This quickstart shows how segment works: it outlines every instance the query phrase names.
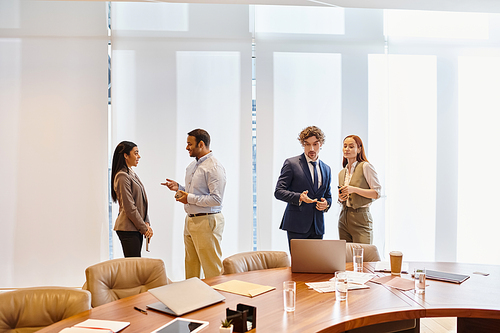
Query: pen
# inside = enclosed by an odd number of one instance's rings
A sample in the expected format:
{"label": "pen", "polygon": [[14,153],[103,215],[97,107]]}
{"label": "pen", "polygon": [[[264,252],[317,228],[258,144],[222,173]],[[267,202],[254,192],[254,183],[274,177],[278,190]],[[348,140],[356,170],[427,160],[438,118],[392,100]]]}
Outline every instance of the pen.
{"label": "pen", "polygon": [[134,309],[146,315],[148,314],[147,311],[140,308],[134,306]]}

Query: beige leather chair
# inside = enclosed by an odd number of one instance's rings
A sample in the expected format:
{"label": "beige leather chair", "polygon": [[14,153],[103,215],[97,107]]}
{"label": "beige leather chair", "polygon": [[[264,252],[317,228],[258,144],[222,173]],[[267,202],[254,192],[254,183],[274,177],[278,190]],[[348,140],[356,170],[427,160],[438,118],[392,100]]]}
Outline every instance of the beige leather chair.
{"label": "beige leather chair", "polygon": [[160,259],[135,257],[133,258],[126,258],[114,259],[107,261],[88,267],[85,272],[86,276],[86,282],[83,288],[90,291],[92,295],[92,306],[94,307],[123,298],[139,294],[153,288],[168,284],[171,282],[167,277],[164,262]]}
{"label": "beige leather chair", "polygon": [[228,274],[238,273],[256,270],[260,270],[273,268],[288,267],[290,266],[290,260],[288,254],[282,251],[254,251],[250,252],[241,253],[228,257],[223,260],[223,275]]}
{"label": "beige leather chair", "polygon": [[91,296],[88,291],[72,288],[62,287],[37,287],[33,288],[23,288],[11,291],[0,293],[0,333],[29,333],[37,331],[56,322],[90,309],[90,302]]}
{"label": "beige leather chair", "polygon": [[353,260],[353,254],[352,249],[355,247],[361,247],[364,249],[363,252],[363,261],[366,262],[372,262],[381,261],[380,256],[377,247],[374,245],[369,244],[353,243],[346,243],[346,262],[352,262]]}

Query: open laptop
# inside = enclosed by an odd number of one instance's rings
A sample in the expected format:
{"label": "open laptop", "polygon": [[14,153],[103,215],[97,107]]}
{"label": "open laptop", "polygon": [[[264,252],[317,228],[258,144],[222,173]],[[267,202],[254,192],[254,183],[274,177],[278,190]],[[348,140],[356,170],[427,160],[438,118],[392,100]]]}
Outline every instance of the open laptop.
{"label": "open laptop", "polygon": [[292,239],[290,244],[291,260],[291,268],[292,272],[311,273],[333,273],[337,271],[344,271],[346,263],[346,240],[332,240],[310,239]]}
{"label": "open laptop", "polygon": [[183,281],[176,282],[156,288],[147,290],[160,301],[146,306],[149,307],[148,308],[167,313],[172,315],[179,316],[225,300],[225,297],[201,280],[198,278],[194,277]]}

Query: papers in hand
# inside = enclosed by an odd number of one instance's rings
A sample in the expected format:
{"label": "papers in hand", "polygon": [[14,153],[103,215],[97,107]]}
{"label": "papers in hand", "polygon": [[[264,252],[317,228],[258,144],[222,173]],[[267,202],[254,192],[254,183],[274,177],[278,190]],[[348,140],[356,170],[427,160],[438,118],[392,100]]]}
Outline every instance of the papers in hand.
{"label": "papers in hand", "polygon": [[[376,276],[374,274],[366,273],[362,273],[350,271],[347,271],[348,279],[348,290],[363,289],[369,288],[370,287],[364,284]],[[316,282],[306,283],[307,286],[321,293],[334,292],[335,290],[335,277],[329,280],[331,281],[321,282]]]}
{"label": "papers in hand", "polygon": [[236,280],[233,280],[212,286],[212,288],[219,290],[237,294],[250,297],[253,297],[272,290],[276,289],[275,287],[267,286]]}
{"label": "papers in hand", "polygon": [[60,331],[62,333],[104,333],[108,332],[113,333],[118,332],[130,325],[130,322],[111,321],[105,320],[89,319],[82,322],[73,326],[73,327],[66,328]]}

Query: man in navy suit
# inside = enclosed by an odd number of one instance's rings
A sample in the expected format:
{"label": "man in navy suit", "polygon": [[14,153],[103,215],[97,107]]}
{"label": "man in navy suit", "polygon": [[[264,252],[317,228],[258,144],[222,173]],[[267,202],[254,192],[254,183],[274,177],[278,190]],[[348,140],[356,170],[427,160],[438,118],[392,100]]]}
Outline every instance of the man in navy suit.
{"label": "man in navy suit", "polygon": [[303,154],[285,160],[274,192],[276,199],[288,202],[279,228],[287,231],[289,246],[291,239],[322,239],[324,232],[324,214],[332,204],[330,185],[331,181],[331,171],[329,166],[319,160],[319,151],[325,140],[324,134],[317,126],[309,126],[300,133],[298,138],[302,145],[304,150]]}

